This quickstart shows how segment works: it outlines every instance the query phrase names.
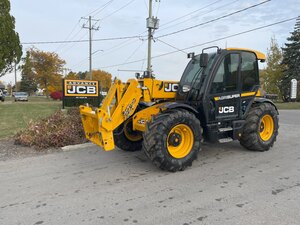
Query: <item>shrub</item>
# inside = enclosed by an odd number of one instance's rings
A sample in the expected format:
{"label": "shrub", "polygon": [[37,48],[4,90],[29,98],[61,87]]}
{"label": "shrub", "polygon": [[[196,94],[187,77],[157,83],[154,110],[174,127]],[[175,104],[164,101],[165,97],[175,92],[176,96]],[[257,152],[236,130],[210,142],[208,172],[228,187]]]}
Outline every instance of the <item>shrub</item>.
{"label": "shrub", "polygon": [[62,100],[63,96],[62,92],[56,91],[54,93],[53,91],[50,95],[50,97],[54,100]]}
{"label": "shrub", "polygon": [[15,144],[26,146],[32,146],[39,150],[44,149],[52,147],[61,147],[69,145],[78,144],[83,143],[87,141],[85,138],[84,133],[82,126],[81,119],[78,108],[71,108],[65,114],[61,111],[57,111],[48,117],[36,122],[30,121],[27,128],[17,133],[15,137]]}

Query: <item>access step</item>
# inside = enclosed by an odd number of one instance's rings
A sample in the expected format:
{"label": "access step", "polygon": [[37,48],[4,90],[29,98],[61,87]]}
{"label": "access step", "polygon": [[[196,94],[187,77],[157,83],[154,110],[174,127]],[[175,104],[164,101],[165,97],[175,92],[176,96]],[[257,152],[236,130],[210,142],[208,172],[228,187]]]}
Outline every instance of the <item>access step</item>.
{"label": "access step", "polygon": [[231,138],[221,138],[223,139],[219,139],[219,143],[225,143],[233,141],[233,139]]}
{"label": "access step", "polygon": [[231,131],[234,129],[231,127],[225,127],[223,128],[219,128],[219,132],[224,132]]}

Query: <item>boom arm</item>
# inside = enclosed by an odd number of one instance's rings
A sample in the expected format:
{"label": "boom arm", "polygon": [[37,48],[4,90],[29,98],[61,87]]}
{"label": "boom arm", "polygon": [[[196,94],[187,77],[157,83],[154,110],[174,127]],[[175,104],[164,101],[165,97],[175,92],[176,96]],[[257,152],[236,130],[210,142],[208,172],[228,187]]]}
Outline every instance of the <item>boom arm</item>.
{"label": "boom arm", "polygon": [[82,120],[86,138],[90,140],[94,143],[102,147],[107,151],[115,149],[114,148],[113,130],[115,129],[127,119],[134,113],[140,100],[142,96],[142,90],[139,88],[137,88],[139,84],[137,80],[133,79],[129,79],[125,86],[120,80],[115,81],[114,85],[110,89],[100,108],[94,110],[88,106],[80,106],[80,113],[82,116]]}
{"label": "boom arm", "polygon": [[[136,112],[137,107],[140,101],[147,102],[153,102],[157,103],[158,100],[175,100],[177,88],[178,88],[178,82],[170,81],[161,81],[148,78],[138,80],[134,79],[129,79],[125,85],[120,80],[116,80],[110,89],[100,108],[93,109],[88,106],[80,106],[80,113],[82,116],[82,121],[86,137],[94,143],[102,147],[107,151],[114,149],[114,144],[113,131]],[[158,109],[151,109],[145,114],[150,115],[159,111]],[[134,129],[140,126],[133,126]]]}

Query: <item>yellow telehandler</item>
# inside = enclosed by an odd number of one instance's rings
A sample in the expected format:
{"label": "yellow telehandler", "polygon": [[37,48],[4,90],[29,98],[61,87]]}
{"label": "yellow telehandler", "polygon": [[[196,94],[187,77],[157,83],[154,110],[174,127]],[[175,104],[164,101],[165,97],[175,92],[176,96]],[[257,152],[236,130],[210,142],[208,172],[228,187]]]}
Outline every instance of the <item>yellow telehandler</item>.
{"label": "yellow telehandler", "polygon": [[[79,106],[86,138],[108,151],[113,150],[115,146],[126,151],[136,151],[142,149],[151,161],[158,167],[164,170],[173,171],[185,170],[195,160],[200,149],[202,141],[217,142],[223,143],[238,139],[242,146],[250,150],[259,151],[267,151],[272,147],[278,134],[278,112],[275,105],[269,100],[260,95],[259,86],[259,72],[258,61],[265,61],[265,54],[254,50],[237,48],[221,49],[217,47],[204,48],[200,55],[188,54],[190,60],[179,82],[153,79],[149,77],[130,79],[125,83],[116,80],[99,108],[94,108],[87,105]],[[206,53],[208,49],[211,49],[210,53]]]}

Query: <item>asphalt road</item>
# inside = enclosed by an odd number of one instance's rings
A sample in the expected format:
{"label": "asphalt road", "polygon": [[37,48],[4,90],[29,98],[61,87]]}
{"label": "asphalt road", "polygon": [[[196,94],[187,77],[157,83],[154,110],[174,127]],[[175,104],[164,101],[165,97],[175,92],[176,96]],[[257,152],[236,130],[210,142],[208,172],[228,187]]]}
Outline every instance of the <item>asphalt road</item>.
{"label": "asphalt road", "polygon": [[111,225],[132,224],[172,224],[176,225],[203,224],[229,225],[242,224],[251,225],[268,224],[273,225],[300,224],[300,111],[280,111],[280,132],[277,143],[269,152],[259,153],[245,150],[236,142],[219,145],[205,145],[192,167],[182,172],[174,173],[164,172],[157,169],[147,160],[141,152],[135,153],[130,153],[119,151],[105,152],[95,146],[71,151],[4,161],[0,162],[0,224],[6,225],[27,224],[107,224]]}

